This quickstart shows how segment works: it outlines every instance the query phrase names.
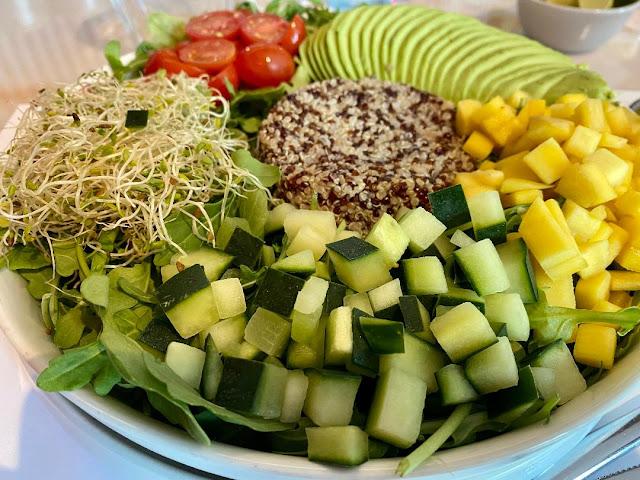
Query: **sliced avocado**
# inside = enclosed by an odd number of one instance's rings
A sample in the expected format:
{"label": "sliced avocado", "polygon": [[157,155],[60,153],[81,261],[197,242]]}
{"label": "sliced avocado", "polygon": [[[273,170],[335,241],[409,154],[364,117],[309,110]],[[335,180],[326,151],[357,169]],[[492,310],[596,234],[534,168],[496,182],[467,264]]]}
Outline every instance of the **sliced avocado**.
{"label": "sliced avocado", "polygon": [[325,53],[326,52],[325,37],[326,32],[330,25],[331,24],[325,24],[316,31],[316,38],[313,44],[313,53],[316,58],[321,76],[321,79],[328,79],[333,77],[333,73],[329,68]]}
{"label": "sliced avocado", "polygon": [[312,73],[312,78],[315,80],[321,80],[323,76],[320,66],[318,56],[315,54],[316,44],[318,40],[318,29],[314,33],[303,42],[302,47],[304,47],[305,56],[309,59],[309,62]]}
{"label": "sliced avocado", "polygon": [[379,22],[374,29],[369,46],[369,50],[372,61],[373,76],[379,79],[384,78],[384,66],[382,63],[383,49],[387,47],[389,42],[393,40],[385,35],[392,29],[408,11],[411,7],[407,5],[394,5],[386,7],[387,13]]}
{"label": "sliced avocado", "polygon": [[327,59],[330,64],[329,68],[334,72],[334,76],[344,78],[348,77],[346,70],[341,60],[342,56],[339,53],[337,46],[339,31],[334,24],[326,31],[325,42],[325,47],[328,57]]}
{"label": "sliced avocado", "polygon": [[338,46],[343,64],[353,79],[364,78],[364,59],[360,49],[361,34],[364,26],[370,24],[370,19],[381,11],[381,5],[374,6],[362,6],[346,12],[344,23],[347,35],[338,37]]}
{"label": "sliced avocado", "polygon": [[532,98],[544,98],[538,94],[540,90],[546,91],[558,78],[566,73],[569,68],[564,65],[558,65],[554,63],[546,64],[541,62],[535,65],[530,65],[504,78],[503,80],[490,85],[491,89],[486,91],[486,97],[494,96],[499,94],[505,97],[509,96],[518,89],[527,92]]}
{"label": "sliced avocado", "polygon": [[341,13],[335,17],[327,31],[326,41],[329,54],[332,63],[341,77],[355,79],[357,78],[352,65],[353,63],[350,57],[350,50],[346,49],[344,45],[348,40],[352,25],[356,18],[353,14],[354,10]]}
{"label": "sliced avocado", "polygon": [[[361,68],[362,74],[360,78],[373,76],[373,55],[371,50],[372,38],[380,23],[388,14],[388,5],[378,7],[375,11],[362,26],[358,40],[352,35],[350,44],[356,43],[358,45],[352,54],[353,58],[362,60]],[[369,9],[374,7],[365,7]]]}
{"label": "sliced avocado", "polygon": [[314,34],[306,39],[301,45],[299,51],[300,53],[301,63],[307,66],[310,76],[312,80],[318,80],[320,77],[317,68],[314,56],[309,53],[314,36]]}
{"label": "sliced avocado", "polygon": [[614,98],[614,93],[601,76],[595,72],[583,69],[578,67],[566,76],[559,79],[557,83],[550,88],[543,94],[548,102],[554,102],[557,98],[566,93],[581,92],[592,98],[598,98],[608,100]]}

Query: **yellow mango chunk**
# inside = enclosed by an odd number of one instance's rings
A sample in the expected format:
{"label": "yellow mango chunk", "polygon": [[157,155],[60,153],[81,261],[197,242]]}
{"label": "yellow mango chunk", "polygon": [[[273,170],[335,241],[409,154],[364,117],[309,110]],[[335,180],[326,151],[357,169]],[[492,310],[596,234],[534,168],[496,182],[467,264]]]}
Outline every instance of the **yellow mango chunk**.
{"label": "yellow mango chunk", "polygon": [[602,100],[588,98],[581,103],[576,109],[575,116],[576,121],[582,125],[593,130],[603,133],[610,132],[610,129],[606,119]]}
{"label": "yellow mango chunk", "polygon": [[596,368],[610,369],[613,367],[617,340],[617,332],[615,328],[608,326],[586,323],[578,326],[573,353],[576,362]]}
{"label": "yellow mango chunk", "polygon": [[626,138],[608,133],[603,133],[599,146],[605,148],[623,148],[628,142],[627,138]]}
{"label": "yellow mango chunk", "polygon": [[569,160],[562,148],[555,139],[549,138],[533,150],[524,156],[523,160],[527,165],[544,183],[549,184],[553,183],[561,177],[570,164]]}
{"label": "yellow mango chunk", "polygon": [[609,250],[609,244],[607,240],[603,240],[598,242],[592,242],[580,245],[579,247],[583,258],[586,262],[587,266],[578,272],[581,278],[589,278],[606,269],[610,265],[611,261]]}
{"label": "yellow mango chunk", "polygon": [[633,190],[627,190],[626,192],[615,200],[615,208],[619,215],[623,215],[636,216],[640,216],[640,192]]}
{"label": "yellow mango chunk", "polygon": [[505,106],[496,112],[483,118],[479,124],[485,134],[491,138],[496,145],[504,146],[511,137],[515,126],[513,122],[515,117],[509,106]]}
{"label": "yellow mango chunk", "polygon": [[617,195],[597,166],[592,164],[571,164],[566,170],[557,185],[556,191],[559,195],[572,200],[584,208],[591,208],[615,199]]}
{"label": "yellow mango chunk", "polygon": [[530,97],[528,93],[521,90],[517,90],[511,94],[506,103],[512,107],[512,108],[517,109],[523,108],[526,103]]}
{"label": "yellow mango chunk", "polygon": [[536,116],[543,116],[546,112],[546,101],[543,99],[529,99],[526,103],[522,110],[526,112],[529,118]]}
{"label": "yellow mango chunk", "polygon": [[615,270],[611,272],[611,285],[610,287],[611,291],[635,291],[640,290],[640,273],[636,272]]}
{"label": "yellow mango chunk", "polygon": [[594,217],[590,212],[573,201],[567,198],[562,208],[562,211],[571,232],[578,243],[587,243],[596,233],[602,224],[602,221]]}
{"label": "yellow mango chunk", "polygon": [[479,170],[495,170],[496,168],[496,162],[489,160],[484,160],[478,167]]}
{"label": "yellow mango chunk", "polygon": [[470,134],[476,128],[476,124],[472,120],[475,113],[482,107],[482,103],[479,101],[471,99],[465,99],[467,100],[462,100],[457,103],[456,116],[456,130],[459,135],[465,137]]}
{"label": "yellow mango chunk", "polygon": [[567,234],[571,236],[571,231],[565,217],[559,204],[557,200],[553,199],[549,199],[544,202],[549,211],[554,218]]}
{"label": "yellow mango chunk", "polygon": [[[592,310],[598,312],[616,312],[622,309],[615,304],[609,301],[602,300],[595,304]],[[601,325],[607,325],[605,322]]]}
{"label": "yellow mango chunk", "polygon": [[628,237],[627,239],[631,245],[640,247],[640,218],[628,216],[624,216],[619,220],[618,225],[628,233]]}
{"label": "yellow mango chunk", "polygon": [[564,104],[570,104],[575,103],[579,104],[588,98],[586,94],[582,93],[569,93],[563,95],[556,100],[557,103]]}
{"label": "yellow mango chunk", "polygon": [[631,306],[632,302],[632,296],[628,292],[622,291],[611,291],[609,297],[609,301],[615,305],[623,309]]}
{"label": "yellow mango chunk", "polygon": [[572,120],[574,118],[575,110],[575,106],[571,104],[562,104],[558,103],[550,106],[549,108],[549,112],[552,117],[564,119],[568,120]]}
{"label": "yellow mango chunk", "polygon": [[610,104],[605,109],[605,116],[612,133],[617,136],[622,137],[627,137],[630,133],[630,122],[624,107],[615,106]]}
{"label": "yellow mango chunk", "polygon": [[538,181],[539,179],[535,173],[531,170],[523,160],[524,156],[530,151],[526,150],[521,152],[497,161],[495,167],[503,172],[506,178],[519,178],[534,181]]}
{"label": "yellow mango chunk", "polygon": [[616,187],[622,184],[630,173],[631,169],[629,163],[606,149],[602,148],[587,156],[583,160],[585,164],[592,164],[596,166],[605,177],[612,187]]}
{"label": "yellow mango chunk", "polygon": [[484,119],[499,112],[503,108],[508,106],[502,97],[496,96],[484,104],[472,114],[472,121],[476,125],[480,125]]}
{"label": "yellow mango chunk", "polygon": [[589,241],[592,242],[597,242],[601,241],[606,240],[610,237],[613,232],[612,228],[607,222],[603,222],[598,230]]}
{"label": "yellow mango chunk", "polygon": [[471,172],[461,172],[456,174],[455,183],[458,183],[462,185],[484,185],[492,188],[493,189],[499,189],[504,179],[504,172],[497,170],[478,170]]}
{"label": "yellow mango chunk", "polygon": [[640,272],[640,248],[632,245],[627,245],[622,248],[621,252],[617,255],[616,260],[622,267],[628,270],[635,272]]}
{"label": "yellow mango chunk", "polygon": [[537,261],[534,259],[532,263],[537,285],[539,289],[545,296],[547,303],[551,306],[555,306],[569,308],[576,308],[576,303],[572,276],[568,275],[564,277],[553,280],[547,275]]}
{"label": "yellow mango chunk", "polygon": [[501,201],[504,208],[507,208],[520,205],[529,205],[537,199],[543,200],[543,194],[541,190],[536,189],[534,190],[522,190],[513,192],[513,193],[501,195]]}
{"label": "yellow mango chunk", "polygon": [[552,185],[548,185],[541,183],[525,179],[517,178],[508,178],[502,182],[500,189],[500,193],[505,194],[516,192],[524,190],[542,190],[552,188]]}
{"label": "yellow mango chunk", "polygon": [[637,165],[640,161],[640,149],[639,147],[628,144],[624,146],[619,148],[610,148],[610,151],[618,156],[623,159]]}
{"label": "yellow mango chunk", "polygon": [[469,137],[463,146],[463,150],[476,160],[484,160],[490,155],[494,147],[493,142],[487,137],[478,131],[474,131]]}
{"label": "yellow mango chunk", "polygon": [[607,208],[608,207],[604,205],[600,205],[594,208],[589,212],[591,216],[600,220],[606,220],[608,217]]}
{"label": "yellow mango chunk", "polygon": [[575,129],[571,137],[564,143],[563,148],[567,155],[582,158],[596,151],[600,143],[602,136],[601,132],[579,125]]}
{"label": "yellow mango chunk", "polygon": [[611,275],[609,271],[604,270],[588,278],[580,278],[577,283],[575,288],[576,302],[577,308],[590,309],[600,300],[608,300],[611,282]]}
{"label": "yellow mango chunk", "polygon": [[611,264],[622,251],[625,246],[626,245],[630,235],[626,230],[614,223],[608,223],[612,230],[611,234],[607,240],[609,244],[609,252],[608,265]]}
{"label": "yellow mango chunk", "polygon": [[546,116],[539,116],[537,117],[531,117],[529,125],[529,132],[532,137],[537,139],[541,142],[549,138],[553,138],[559,142],[563,142],[570,138],[575,129],[574,121]]}

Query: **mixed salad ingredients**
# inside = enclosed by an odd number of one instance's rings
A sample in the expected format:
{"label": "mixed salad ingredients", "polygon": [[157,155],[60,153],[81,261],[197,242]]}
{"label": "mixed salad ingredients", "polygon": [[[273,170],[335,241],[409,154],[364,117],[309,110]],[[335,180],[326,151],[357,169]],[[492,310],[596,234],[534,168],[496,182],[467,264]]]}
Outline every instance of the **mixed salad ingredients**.
{"label": "mixed salad ingredients", "polygon": [[[612,93],[599,77],[538,44],[492,30],[472,20],[420,7],[362,7],[335,16],[323,8],[278,0],[261,12],[245,3],[236,11],[210,12],[185,22],[159,13],[150,18],[150,37],[127,65],[121,62],[117,42],[105,49],[113,71],[84,74],[75,85],[41,92],[24,116],[13,142],[0,161],[0,227],[5,265],[25,279],[27,291],[40,302],[44,327],[62,352],[38,377],[38,387],[51,392],[92,387],[98,395],[109,395],[154,418],[179,426],[204,445],[214,441],[352,467],[374,458],[399,458],[397,474],[407,475],[438,450],[456,447],[549,419],[554,409],[570,401],[607,373],[637,343],[640,305],[640,116],[608,99]],[[513,56],[528,59],[525,65],[512,59],[512,49],[492,50],[493,40],[473,46],[487,32],[513,43]],[[288,60],[287,75],[260,62],[280,55]],[[293,56],[299,48],[302,55],[295,76]],[[483,76],[496,69],[500,83]],[[429,48],[416,44],[425,31]]]}

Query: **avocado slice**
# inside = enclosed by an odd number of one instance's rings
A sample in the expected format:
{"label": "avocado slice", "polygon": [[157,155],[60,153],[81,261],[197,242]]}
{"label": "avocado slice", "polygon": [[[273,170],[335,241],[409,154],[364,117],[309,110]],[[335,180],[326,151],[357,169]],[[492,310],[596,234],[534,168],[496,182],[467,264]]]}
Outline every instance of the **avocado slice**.
{"label": "avocado slice", "polygon": [[325,44],[325,48],[328,57],[329,67],[334,73],[334,75],[342,78],[347,78],[348,76],[341,59],[342,57],[339,53],[337,46],[338,36],[340,33],[339,27],[333,25],[326,31]]}
{"label": "avocado slice", "polygon": [[605,100],[614,98],[614,93],[601,76],[595,72],[587,70],[578,66],[566,75],[559,78],[557,82],[545,91],[540,93],[546,98],[548,102],[552,102],[565,93],[582,92],[590,97],[595,98],[606,99]]}
{"label": "avocado slice", "polygon": [[310,68],[313,73],[312,78],[315,80],[321,80],[323,76],[320,66],[318,56],[315,54],[316,44],[318,40],[318,29],[314,33],[303,42],[302,47],[304,47],[305,56],[309,59]]}
{"label": "avocado slice", "polygon": [[373,19],[384,11],[381,5],[373,6],[362,6],[346,12],[343,25],[348,29],[345,36],[338,39],[338,46],[343,64],[348,72],[352,73],[354,78],[358,79],[365,77],[365,58],[361,51],[362,32],[364,28],[373,24]]}
{"label": "avocado slice", "polygon": [[312,35],[303,41],[303,42],[300,46],[299,52],[300,52],[301,63],[307,67],[310,74],[311,80],[317,80],[320,78],[315,61],[315,57],[309,53],[314,36]]}
{"label": "avocado slice", "polygon": [[[386,6],[380,6],[373,15],[369,18],[368,22],[363,25],[359,35],[357,54],[354,58],[362,58],[362,77],[370,77],[374,75],[373,68],[373,55],[371,47],[373,36],[380,23],[388,14],[388,10],[389,6],[385,5]],[[351,40],[355,40],[353,36]]]}
{"label": "avocado slice", "polygon": [[411,7],[407,5],[393,5],[386,8],[386,14],[374,28],[369,45],[369,55],[371,55],[373,76],[381,80],[384,76],[384,66],[382,63],[383,50],[391,40],[386,35],[397,23],[401,19],[403,15],[407,14]]}
{"label": "avocado slice", "polygon": [[331,23],[331,25],[327,31],[326,41],[329,54],[331,61],[339,76],[346,78],[357,79],[356,75],[353,69],[353,63],[350,57],[350,50],[343,46],[348,40],[353,21],[355,21],[354,10],[339,13]]}
{"label": "avocado slice", "polygon": [[322,79],[327,79],[332,78],[332,73],[329,68],[324,56],[325,47],[324,40],[326,32],[330,24],[325,24],[317,30],[312,52],[315,57],[317,61],[320,74]]}
{"label": "avocado slice", "polygon": [[538,92],[541,88],[545,90],[557,80],[559,74],[566,73],[568,67],[554,63],[544,63],[542,60],[536,64],[525,66],[520,70],[491,83],[488,90],[484,94],[487,99],[499,94],[506,98],[518,89],[526,92],[534,98],[542,98]]}

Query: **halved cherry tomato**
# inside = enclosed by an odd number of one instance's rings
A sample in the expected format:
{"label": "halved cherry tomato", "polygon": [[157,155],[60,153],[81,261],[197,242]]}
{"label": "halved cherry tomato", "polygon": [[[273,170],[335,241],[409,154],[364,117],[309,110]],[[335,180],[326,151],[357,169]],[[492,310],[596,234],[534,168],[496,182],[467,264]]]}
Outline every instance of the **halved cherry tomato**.
{"label": "halved cherry tomato", "polygon": [[185,30],[188,36],[193,40],[200,40],[214,38],[221,38],[232,39],[236,37],[239,31],[240,25],[240,21],[244,15],[237,13],[240,11],[214,11],[192,18],[186,25]]}
{"label": "halved cherry tomato", "polygon": [[178,56],[180,60],[203,69],[210,73],[217,73],[233,62],[236,57],[236,45],[231,41],[220,38],[215,38],[188,43],[178,50]]}
{"label": "halved cherry tomato", "polygon": [[245,85],[251,88],[258,88],[270,86],[277,86],[281,83],[290,80],[294,73],[295,67],[293,59],[290,53],[279,45],[267,44],[255,44],[245,47],[238,55],[236,66],[241,82]]}
{"label": "halved cherry tomato", "polygon": [[234,65],[232,63],[215,76],[211,77],[208,84],[210,88],[219,91],[221,95],[227,99],[230,99],[232,95],[228,88],[226,80],[227,80],[236,92],[238,90],[240,83],[237,71]]}
{"label": "halved cherry tomato", "polygon": [[299,46],[304,40],[306,37],[306,30],[304,20],[299,15],[295,15],[289,25],[288,30],[280,42],[280,45],[293,55],[297,54]]}
{"label": "halved cherry tomato", "polygon": [[278,44],[286,34],[289,28],[289,24],[282,18],[276,15],[267,13],[257,13],[247,17],[241,22],[240,29],[240,35],[243,42],[247,45],[258,43]]}
{"label": "halved cherry tomato", "polygon": [[206,74],[206,71],[194,65],[188,64],[181,61],[174,49],[162,49],[153,52],[146,64],[143,71],[144,75],[149,75],[154,73],[161,69],[166,70],[167,74],[171,75],[183,72],[189,76],[196,77]]}

